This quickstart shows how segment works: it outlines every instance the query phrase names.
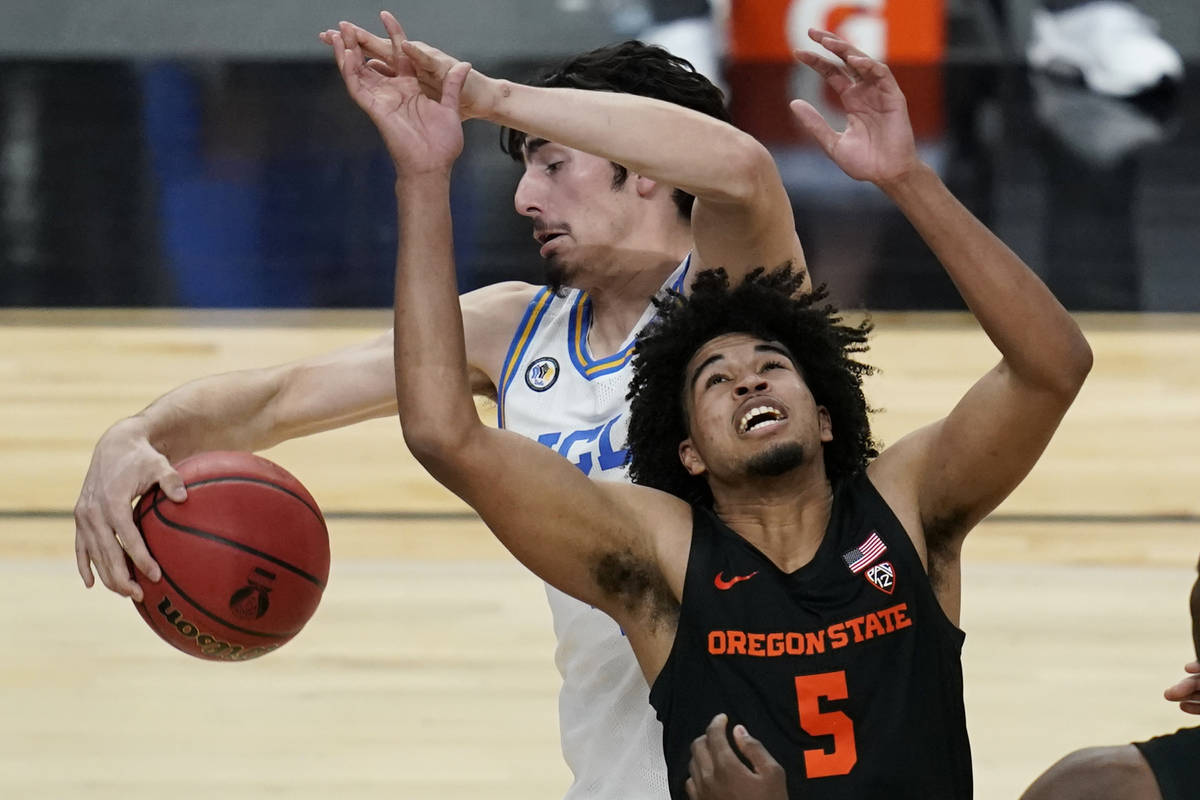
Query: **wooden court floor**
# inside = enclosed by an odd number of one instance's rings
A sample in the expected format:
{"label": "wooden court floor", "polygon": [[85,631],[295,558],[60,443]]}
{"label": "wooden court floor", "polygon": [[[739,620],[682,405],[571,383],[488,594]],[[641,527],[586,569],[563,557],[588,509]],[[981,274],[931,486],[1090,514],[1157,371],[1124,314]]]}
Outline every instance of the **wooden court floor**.
{"label": "wooden court floor", "polygon": [[[340,313],[64,312],[0,311],[0,798],[166,798],[558,798],[569,781],[557,745],[552,637],[541,584],[512,560],[455,498],[431,482],[405,451],[397,422],[388,419],[285,444],[266,453],[304,481],[328,513],[334,564],[322,606],[302,635],[278,652],[255,662],[230,665],[193,661],[158,641],[128,603],[100,588],[84,591],[74,568],[71,510],[95,440],[108,424],[193,376],[293,359],[366,338],[389,325],[389,312]],[[1186,598],[1200,550],[1200,316],[1081,316],[1096,353],[1096,369],[1049,451],[1024,485],[967,540],[964,574],[965,681],[979,799],[1015,798],[1038,772],[1067,751],[1084,745],[1125,742],[1197,723],[1160,698],[1191,654]],[[885,443],[942,414],[996,358],[985,339],[963,315],[879,314],[871,358],[883,371],[868,383],[877,434]]]}

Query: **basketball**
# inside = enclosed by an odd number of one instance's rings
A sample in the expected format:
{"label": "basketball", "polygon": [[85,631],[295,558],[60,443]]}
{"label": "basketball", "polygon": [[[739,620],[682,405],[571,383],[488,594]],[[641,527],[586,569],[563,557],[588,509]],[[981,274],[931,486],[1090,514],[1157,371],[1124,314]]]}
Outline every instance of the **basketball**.
{"label": "basketball", "polygon": [[317,503],[297,479],[275,463],[247,452],[205,452],[175,463],[189,494],[183,503],[172,502],[157,485],[139,499],[133,516],[149,550],[162,569],[162,579],[155,584],[130,565],[144,593],[144,602],[134,604],[145,622],[168,644],[194,657],[217,661],[245,661],[272,652],[295,636],[315,613],[328,577],[330,553],[326,525]]}

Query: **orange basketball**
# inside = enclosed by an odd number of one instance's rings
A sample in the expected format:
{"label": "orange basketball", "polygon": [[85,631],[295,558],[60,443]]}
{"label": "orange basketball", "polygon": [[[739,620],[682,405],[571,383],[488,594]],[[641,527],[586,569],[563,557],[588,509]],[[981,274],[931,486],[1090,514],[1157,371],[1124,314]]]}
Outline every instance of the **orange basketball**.
{"label": "orange basketball", "polygon": [[162,569],[162,578],[156,584],[134,569],[135,577],[144,592],[144,602],[134,604],[145,621],[163,640],[191,656],[218,661],[245,661],[275,650],[295,636],[315,613],[328,577],[330,555],[326,524],[316,501],[296,478],[269,460],[244,452],[205,452],[183,460],[174,466],[185,482],[188,495],[186,502],[175,504],[156,486],[140,498],[133,515],[151,554]]}

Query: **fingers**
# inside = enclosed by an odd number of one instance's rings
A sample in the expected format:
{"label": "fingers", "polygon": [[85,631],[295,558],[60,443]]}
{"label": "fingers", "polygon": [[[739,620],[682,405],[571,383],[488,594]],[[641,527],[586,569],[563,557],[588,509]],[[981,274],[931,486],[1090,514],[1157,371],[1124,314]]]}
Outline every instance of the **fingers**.
{"label": "fingers", "polygon": [[388,11],[385,10],[380,12],[380,17],[389,36],[394,45],[398,47],[398,43],[404,41],[408,38],[398,20]]}
{"label": "fingers", "polygon": [[444,80],[440,105],[458,112],[459,108],[459,100],[462,89],[468,75],[472,68],[470,62],[459,62],[452,67]]}
{"label": "fingers", "polygon": [[817,142],[827,154],[832,154],[838,139],[838,135],[829,125],[817,110],[807,101],[797,99],[792,101],[789,106],[799,123]]}
{"label": "fingers", "polygon": [[361,86],[361,80],[365,66],[361,48],[353,32],[353,26],[343,20],[339,25],[339,30],[333,34],[333,44],[336,61],[348,90],[358,99]]}
{"label": "fingers", "polygon": [[86,588],[90,588],[94,587],[95,577],[91,567],[91,561],[85,541],[81,535],[77,523],[77,528],[75,542],[75,549],[77,568]]}
{"label": "fingers", "polygon": [[760,741],[750,735],[743,725],[739,724],[735,726],[733,731],[736,742],[743,755],[747,758],[756,773],[765,774],[780,767],[777,761],[773,758]]}
{"label": "fingers", "polygon": [[815,42],[844,60],[849,56],[856,56],[867,57],[865,53],[852,45],[846,40],[828,31],[814,28],[810,28],[808,32],[809,38]]}
{"label": "fingers", "polygon": [[132,579],[121,542],[114,531],[101,514],[95,511],[82,511],[76,507],[76,562],[85,585],[89,588],[95,585],[91,565],[94,565],[102,583],[111,591],[138,601],[142,599],[141,587]]}
{"label": "fingers", "polygon": [[691,747],[691,761],[689,767],[690,774],[695,780],[700,788],[712,779],[714,768],[713,750],[711,744],[713,728],[720,719],[723,731],[724,715],[717,715],[707,728],[705,733],[693,740]]}
{"label": "fingers", "polygon": [[[809,29],[809,37],[842,60],[844,67],[807,51],[796,51],[796,55],[799,60],[822,74],[830,84],[831,88],[840,93],[855,81],[872,83],[885,80],[891,77],[890,69],[882,62],[869,56],[843,39],[830,32],[817,29]],[[850,84],[845,83],[841,78],[850,78]]]}
{"label": "fingers", "polygon": [[699,800],[700,795],[693,778],[689,776],[685,783],[685,790],[689,800]]}
{"label": "fingers", "polygon": [[390,78],[396,77],[398,73],[387,63],[377,58],[372,58],[367,61],[366,67],[376,72],[385,77]]}
{"label": "fingers", "polygon": [[441,52],[423,42],[404,39],[401,43],[403,53],[416,63],[422,70],[437,71],[437,54]]}
{"label": "fingers", "polygon": [[822,57],[815,52],[796,50],[794,54],[797,60],[816,71],[825,80],[832,90],[840,94],[854,84],[854,77],[842,66]]}

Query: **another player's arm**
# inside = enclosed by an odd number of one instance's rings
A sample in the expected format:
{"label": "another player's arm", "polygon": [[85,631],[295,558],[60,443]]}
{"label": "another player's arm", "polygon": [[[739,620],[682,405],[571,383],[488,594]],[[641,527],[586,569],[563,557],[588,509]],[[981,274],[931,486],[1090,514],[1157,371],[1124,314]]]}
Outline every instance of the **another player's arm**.
{"label": "another player's arm", "polygon": [[402,177],[397,186],[402,236],[396,274],[395,363],[399,416],[407,445],[432,476],[472,506],[506,547],[531,570],[556,587],[623,620],[643,606],[644,592],[632,594],[624,582],[607,580],[610,565],[655,571],[659,560],[651,529],[690,530],[690,509],[678,499],[645,488],[591,481],[559,454],[521,435],[483,425],[471,400],[455,292],[448,193],[449,175]]}
{"label": "another player's arm", "polygon": [[[607,486],[591,481],[559,454],[522,436],[483,425],[472,402],[468,365],[454,273],[449,192],[451,167],[463,148],[457,98],[470,65],[456,65],[443,79],[437,102],[424,95],[402,65],[395,65],[391,77],[366,67],[348,25],[332,38],[334,51],[349,93],[378,127],[396,167],[399,234],[394,303],[395,386],[400,421],[408,447],[434,477],[472,505],[502,542],[529,568],[559,588],[612,614],[618,621],[630,619],[642,597],[627,597],[628,582],[598,568],[611,558],[638,569],[641,575],[661,576],[657,532],[680,547],[690,533],[690,508],[677,499],[649,489],[624,485]],[[682,582],[682,566],[677,576],[676,597]]]}
{"label": "another player's arm", "polygon": [[[735,278],[757,266],[776,267],[790,260],[798,270],[806,265],[795,227],[791,204],[771,154],[759,141],[728,123],[678,105],[631,94],[531,86],[492,78],[472,69],[462,91],[462,112],[465,117],[476,117],[617,162],[636,174],[696,196],[692,217],[695,257],[693,276],[706,267],[723,267]],[[446,73],[459,61],[427,43],[404,41],[404,32],[389,13],[380,15],[393,40],[403,42],[403,50],[413,64],[424,91],[437,98]],[[392,42],[352,25],[351,30],[371,56],[391,60]]]}
{"label": "another player's arm", "polygon": [[706,267],[723,267],[735,278],[758,266],[774,267],[791,260],[797,269],[805,267],[804,254],[796,232],[791,204],[772,156],[760,142],[726,122],[674,104],[637,95],[562,88],[544,88],[485,78],[483,116],[490,121],[617,162],[634,173],[669,187],[679,188],[697,197],[692,212],[695,273]]}
{"label": "another player's arm", "polygon": [[[1091,350],[1079,327],[1039,278],[951,194],[932,169],[918,160],[903,96],[888,68],[828,33],[812,32],[813,38],[843,60],[839,64],[807,53],[800,60],[823,74],[846,106],[850,121],[844,133],[833,132],[811,105],[794,100],[793,111],[827,153],[852,177],[876,183],[900,208],[938,258],[980,324],[1001,354],[1001,362],[969,390],[946,418],[909,435],[888,449],[871,467],[871,474],[918,543],[954,564],[964,535],[1011,492],[1035,464],[1080,388],[1093,363]],[[957,593],[948,594],[953,600],[952,617],[957,613]]]}
{"label": "another player's arm", "polygon": [[[132,520],[131,501],[157,483],[176,503],[187,499],[182,481],[171,465],[204,450],[261,450],[287,440],[396,413],[391,331],[366,342],[285,364],[207,376],[172,389],[140,412],[112,425],[97,442],[75,506],[77,567],[86,587],[94,585],[93,563],[105,587],[135,599],[141,594],[125,563],[126,552],[141,572],[156,580],[159,572]],[[493,373],[502,356],[502,346],[535,289],[527,284],[510,283],[484,287],[460,298],[472,356],[469,375],[472,392],[495,397]]]}

